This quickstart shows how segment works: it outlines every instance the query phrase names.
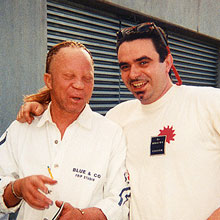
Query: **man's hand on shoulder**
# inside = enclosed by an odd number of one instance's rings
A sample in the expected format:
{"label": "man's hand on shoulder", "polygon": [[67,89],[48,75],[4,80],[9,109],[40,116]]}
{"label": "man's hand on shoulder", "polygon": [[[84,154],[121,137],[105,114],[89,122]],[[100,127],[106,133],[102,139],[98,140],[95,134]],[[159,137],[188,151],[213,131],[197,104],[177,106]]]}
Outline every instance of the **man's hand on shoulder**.
{"label": "man's hand on shoulder", "polygon": [[47,106],[45,106],[37,102],[25,102],[21,107],[17,115],[17,118],[16,118],[18,121],[23,123],[26,122],[30,124],[31,124],[34,119],[33,115],[34,116],[38,116],[40,115],[46,110]]}

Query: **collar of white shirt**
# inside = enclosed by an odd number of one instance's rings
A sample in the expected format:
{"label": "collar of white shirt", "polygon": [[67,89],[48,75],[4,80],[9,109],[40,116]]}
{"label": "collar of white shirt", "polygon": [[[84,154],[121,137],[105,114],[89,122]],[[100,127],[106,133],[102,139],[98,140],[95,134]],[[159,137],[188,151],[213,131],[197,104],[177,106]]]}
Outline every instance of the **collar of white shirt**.
{"label": "collar of white shirt", "polygon": [[[92,128],[92,115],[93,113],[89,105],[87,103],[85,107],[77,119],[74,123],[78,123],[81,126],[85,128],[90,129]],[[37,127],[41,127],[42,126],[47,122],[54,124],[54,122],[52,120],[50,110],[51,103],[49,103],[49,105],[47,109],[42,115],[37,125]]]}

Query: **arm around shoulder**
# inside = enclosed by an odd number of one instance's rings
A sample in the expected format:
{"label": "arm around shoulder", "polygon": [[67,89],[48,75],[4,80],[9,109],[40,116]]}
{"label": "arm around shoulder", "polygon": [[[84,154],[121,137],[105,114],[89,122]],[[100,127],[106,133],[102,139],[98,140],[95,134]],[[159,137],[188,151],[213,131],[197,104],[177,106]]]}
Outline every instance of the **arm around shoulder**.
{"label": "arm around shoulder", "polygon": [[38,116],[42,114],[47,108],[47,104],[46,106],[41,104],[37,102],[25,102],[21,107],[17,115],[17,117],[16,119],[20,122],[25,123],[23,122],[28,122],[30,125],[34,118],[33,116]]}
{"label": "arm around shoulder", "polygon": [[33,121],[34,117],[32,116],[38,116],[42,114],[47,108],[49,103],[51,101],[50,92],[50,91],[46,86],[42,88],[35,94],[30,95],[26,95],[24,99],[24,103],[21,107],[17,115],[17,120],[20,122],[28,122],[29,124]]}

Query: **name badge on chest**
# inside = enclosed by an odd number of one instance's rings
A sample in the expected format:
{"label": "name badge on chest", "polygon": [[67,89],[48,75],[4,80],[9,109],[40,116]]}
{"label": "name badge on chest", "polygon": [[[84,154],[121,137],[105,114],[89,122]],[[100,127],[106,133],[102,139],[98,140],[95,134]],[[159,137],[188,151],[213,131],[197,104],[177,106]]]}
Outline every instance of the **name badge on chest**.
{"label": "name badge on chest", "polygon": [[157,136],[155,137],[151,137],[150,155],[152,156],[154,155],[158,155],[165,154],[165,150],[166,136]]}

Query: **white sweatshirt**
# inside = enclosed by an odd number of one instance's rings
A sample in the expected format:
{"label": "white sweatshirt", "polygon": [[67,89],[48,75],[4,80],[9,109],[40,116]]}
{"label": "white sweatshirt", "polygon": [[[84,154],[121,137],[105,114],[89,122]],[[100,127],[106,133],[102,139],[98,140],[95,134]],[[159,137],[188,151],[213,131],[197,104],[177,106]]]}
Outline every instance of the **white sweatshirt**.
{"label": "white sweatshirt", "polygon": [[108,112],[107,117],[119,124],[123,129],[126,136],[128,148],[126,164],[130,175],[131,197],[131,205],[130,214],[132,220],[206,220],[220,205],[220,90],[212,88],[204,88],[185,86],[178,87],[174,85],[160,100],[148,105],[143,105],[137,100],[128,101],[120,104]]}

